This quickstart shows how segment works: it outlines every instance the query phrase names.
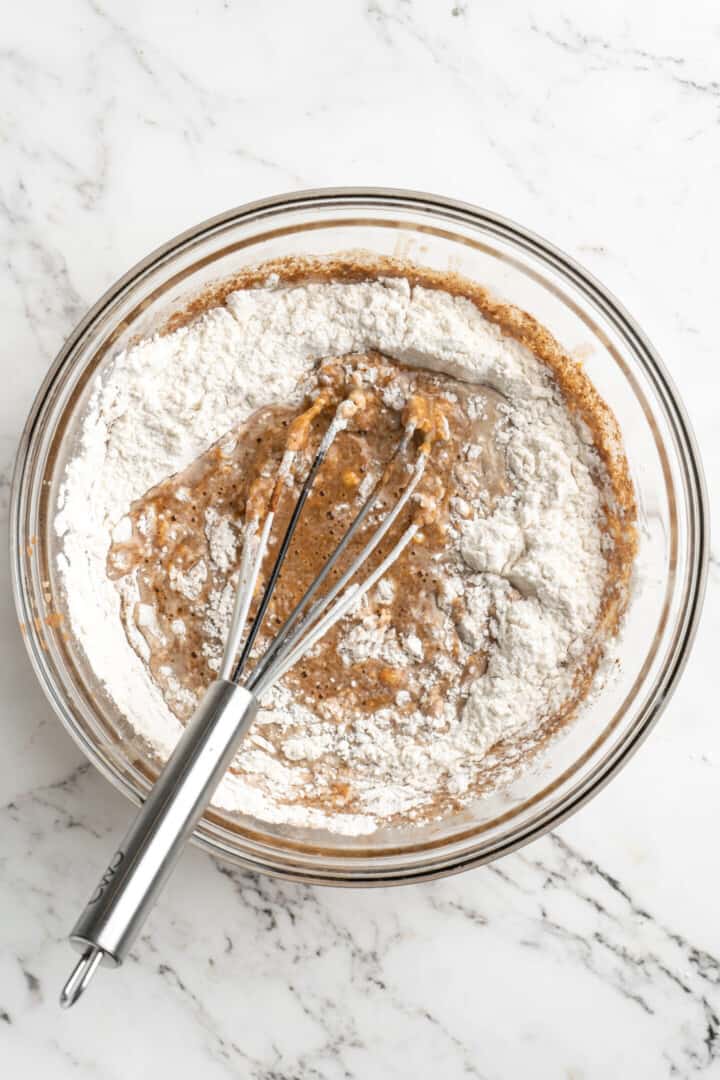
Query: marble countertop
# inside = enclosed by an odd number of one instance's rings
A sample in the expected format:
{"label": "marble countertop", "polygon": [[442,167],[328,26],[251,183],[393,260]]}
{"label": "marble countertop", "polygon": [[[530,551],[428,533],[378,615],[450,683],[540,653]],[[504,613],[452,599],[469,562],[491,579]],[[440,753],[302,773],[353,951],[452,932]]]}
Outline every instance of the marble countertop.
{"label": "marble countertop", "polygon": [[[0,522],[7,529],[10,473],[19,432],[37,386],[68,331],[103,289],[147,251],[192,223],[246,200],[303,186],[382,184],[435,191],[485,205],[543,234],[578,258],[621,298],[655,342],[679,386],[699,436],[714,508],[720,501],[717,334],[717,185],[720,172],[720,10],[699,0],[673,5],[576,2],[492,4],[406,0],[305,4],[172,1],[112,5],[106,0],[24,0],[4,17],[1,70],[0,214],[4,388],[0,400]],[[720,808],[720,745],[717,725],[720,562],[713,561],[703,624],[688,669],[658,728],[638,755],[601,795],[556,832],[493,866],[440,882],[394,890],[348,891],[301,887],[241,873],[190,849],[125,968],[98,976],[91,994],[70,1014],[59,1011],[56,997],[72,956],[64,937],[129,813],[129,805],[86,763],[52,714],[26,661],[9,593],[7,543],[1,543],[2,749],[0,760],[0,1055],[3,1076],[68,1078],[239,1077],[261,1080],[410,1077],[557,1078],[720,1076],[720,871],[713,827]]]}

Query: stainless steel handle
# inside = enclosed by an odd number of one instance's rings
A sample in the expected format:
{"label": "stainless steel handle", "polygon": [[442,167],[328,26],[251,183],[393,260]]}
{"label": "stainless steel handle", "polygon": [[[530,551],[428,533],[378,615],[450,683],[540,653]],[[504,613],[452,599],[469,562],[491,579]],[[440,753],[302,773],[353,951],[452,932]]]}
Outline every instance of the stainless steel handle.
{"label": "stainless steel handle", "polygon": [[81,995],[100,962],[114,966],[122,963],[138,934],[150,910],[226,770],[238,745],[254,719],[258,703],[253,694],[229,681],[221,679],[211,685],[193,716],[125,838],[111,859],[106,870],[71,933],[70,940],[84,954],[63,991],[60,1002],[68,1007]]}

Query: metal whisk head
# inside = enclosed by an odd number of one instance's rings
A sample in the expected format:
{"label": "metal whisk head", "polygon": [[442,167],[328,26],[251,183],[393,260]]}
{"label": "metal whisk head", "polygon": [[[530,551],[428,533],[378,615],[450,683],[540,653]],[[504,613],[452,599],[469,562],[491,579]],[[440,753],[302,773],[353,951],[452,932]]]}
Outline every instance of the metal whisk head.
{"label": "metal whisk head", "polygon": [[[418,486],[424,471],[429,443],[424,441],[407,467],[407,482],[395,505],[389,509],[366,543],[337,581],[320,596],[322,588],[379,499],[389,467],[406,455],[417,426],[415,418],[408,419],[396,449],[382,474],[360,507],[351,525],[251,673],[243,679],[252,651],[277,584],[298,523],[316,477],[337,435],[346,428],[358,405],[351,395],[339,403],[329,426],[318,447],[288,523],[256,613],[237,659],[261,570],[267,551],[278,501],[301,447],[294,445],[292,428],[262,525],[254,515],[247,522],[236,598],[220,672],[222,677],[242,684],[258,698],[307,653],[322,636],[345,615],[394,563],[420,529],[421,523],[416,519],[406,528],[393,548],[372,573],[362,582],[351,582],[402,512]],[[326,402],[320,399],[299,419],[306,428]]]}

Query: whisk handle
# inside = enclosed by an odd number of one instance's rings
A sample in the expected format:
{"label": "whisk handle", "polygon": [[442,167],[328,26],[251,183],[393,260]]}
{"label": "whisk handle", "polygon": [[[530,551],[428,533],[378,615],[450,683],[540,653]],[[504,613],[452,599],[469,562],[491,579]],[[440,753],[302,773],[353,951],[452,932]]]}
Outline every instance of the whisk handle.
{"label": "whisk handle", "polygon": [[88,956],[95,957],[100,950],[102,962],[114,966],[122,963],[139,932],[153,904],[226,770],[239,743],[251,724],[257,709],[257,698],[232,682],[221,679],[212,684],[194,714],[126,836],[112,857],[97,887],[71,933],[70,941]]}

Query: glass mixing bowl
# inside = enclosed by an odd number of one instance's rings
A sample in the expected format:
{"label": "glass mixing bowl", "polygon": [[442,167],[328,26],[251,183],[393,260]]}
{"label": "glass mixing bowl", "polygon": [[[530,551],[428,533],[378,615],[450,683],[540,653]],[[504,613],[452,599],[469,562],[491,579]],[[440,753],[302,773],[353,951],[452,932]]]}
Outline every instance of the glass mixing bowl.
{"label": "glass mixing bowl", "polygon": [[11,549],[15,596],[30,658],[51,704],[90,760],[136,804],[145,796],[158,770],[94,677],[80,649],[48,613],[64,612],[64,599],[56,571],[58,542],[52,529],[59,483],[76,443],[93,376],[133,339],[148,335],[209,285],[251,264],[291,254],[324,255],[358,249],[408,259],[435,269],[456,271],[487,286],[493,294],[532,313],[570,351],[582,356],[589,376],[617,416],[623,432],[640,511],[641,551],[633,598],[622,643],[622,672],[545,753],[540,764],[501,793],[477,801],[463,812],[421,828],[387,829],[355,839],[208,811],[193,837],[203,848],[243,866],[289,878],[328,884],[382,884],[411,881],[456,871],[492,860],[537,837],[576,810],[619,770],[655,724],[684,667],[698,621],[707,561],[707,501],[697,449],[681,402],[659,358],[639,328],[613,297],[565,254],[520,227],[479,208],[430,195],[380,189],[330,189],[280,196],[231,210],[184,233],[149,255],[105,293],[70,336],[40,389],[23,433],[15,471],[11,520]]}

